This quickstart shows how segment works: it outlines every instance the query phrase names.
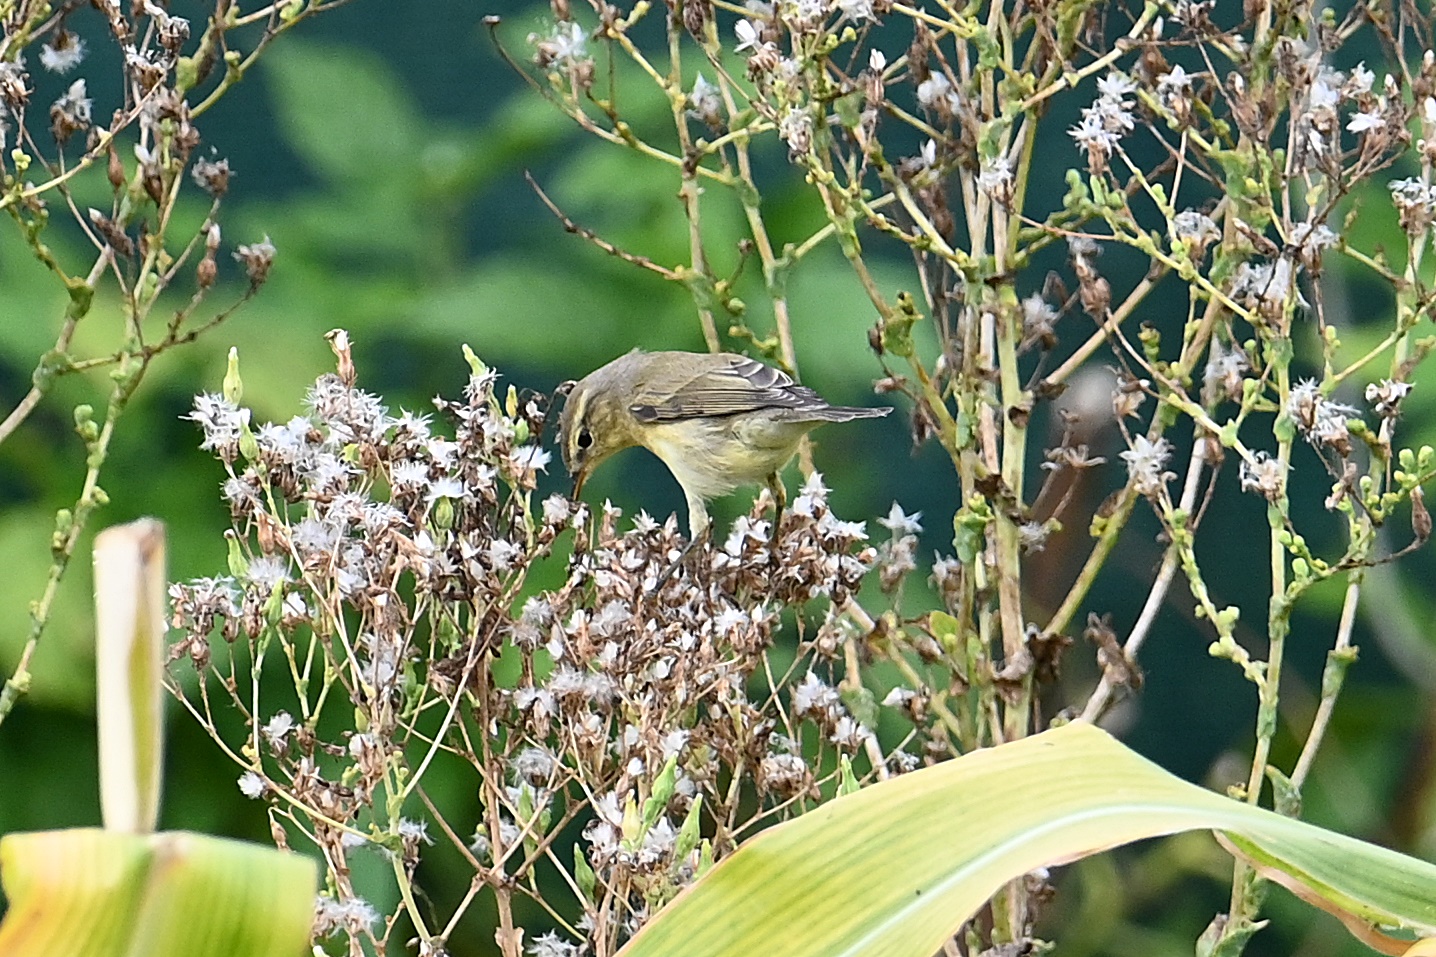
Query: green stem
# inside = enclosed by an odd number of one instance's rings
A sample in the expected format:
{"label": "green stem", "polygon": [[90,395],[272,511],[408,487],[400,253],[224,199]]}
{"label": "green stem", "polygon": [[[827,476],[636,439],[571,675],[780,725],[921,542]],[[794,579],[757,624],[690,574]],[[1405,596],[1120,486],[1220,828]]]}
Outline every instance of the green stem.
{"label": "green stem", "polygon": [[53,559],[41,596],[32,607],[30,628],[15,670],[0,690],[0,726],[5,721],[20,696],[28,692],[31,681],[30,663],[53,610],[54,601],[79,541],[95,509],[107,500],[99,485],[99,477],[113,438],[115,425],[143,375],[144,365],[119,378],[112,392],[104,423],[89,449],[86,474],[81,491],[72,507],[68,527],[63,531],[57,530],[57,540],[53,547]]}

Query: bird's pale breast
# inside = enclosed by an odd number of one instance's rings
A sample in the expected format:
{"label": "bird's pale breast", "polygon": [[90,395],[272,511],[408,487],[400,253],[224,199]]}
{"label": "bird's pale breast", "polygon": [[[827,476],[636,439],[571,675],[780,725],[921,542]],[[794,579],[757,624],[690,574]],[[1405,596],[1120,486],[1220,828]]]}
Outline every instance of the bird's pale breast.
{"label": "bird's pale breast", "polygon": [[817,423],[797,423],[766,415],[752,413],[733,417],[689,419],[678,423],[658,423],[642,427],[643,444],[662,460],[685,489],[706,500],[722,495],[741,485],[760,482],[779,469],[792,457],[803,434]]}

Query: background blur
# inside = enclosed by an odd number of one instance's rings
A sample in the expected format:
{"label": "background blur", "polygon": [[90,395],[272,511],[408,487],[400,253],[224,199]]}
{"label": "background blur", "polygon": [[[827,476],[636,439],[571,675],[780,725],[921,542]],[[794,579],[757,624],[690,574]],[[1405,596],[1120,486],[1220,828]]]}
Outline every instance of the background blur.
{"label": "background blur", "polygon": [[[278,251],[273,274],[257,299],[221,328],[161,359],[126,418],[101,482],[112,500],[95,527],[153,514],[169,523],[172,579],[224,573],[227,512],[217,498],[221,468],[198,448],[198,430],[182,420],[196,391],[219,389],[227,348],[239,347],[247,403],[260,421],[294,416],[307,384],[333,364],[322,333],[341,325],[352,333],[362,387],[384,395],[390,407],[424,411],[435,393],[456,394],[467,375],[458,344],[465,342],[518,386],[547,391],[630,348],[703,348],[689,295],[567,233],[523,182],[528,169],[572,218],[625,249],[673,266],[688,255],[676,177],[630,152],[586,138],[499,59],[479,19],[499,12],[505,45],[522,59],[548,11],[501,0],[429,0],[420,6],[356,2],[286,35],[201,129],[235,171],[224,220],[225,249],[269,235]],[[1431,824],[1436,753],[1430,553],[1372,572],[1356,641],[1362,648],[1307,795],[1309,819],[1427,857],[1436,855]],[[34,666],[35,686],[0,730],[0,832],[98,823],[87,545],[74,564]],[[1143,658],[1148,684],[1108,722],[1131,744],[1180,776],[1222,787],[1243,776],[1256,699],[1233,665],[1207,658],[1208,633],[1192,620],[1190,597],[1179,581]],[[1074,869],[1053,912],[1063,954],[1185,954],[1222,900],[1230,866],[1201,834],[1112,854]],[[69,377],[0,452],[0,670],[9,676],[45,574],[55,510],[71,505],[83,472],[83,448],[69,427],[74,404],[103,405],[106,380]],[[895,501],[923,514],[928,550],[950,551],[953,476],[933,447],[912,451],[901,406],[894,417],[819,433],[815,455],[842,518],[873,520]],[[832,247],[795,271],[791,295],[802,378],[836,403],[869,404],[881,367],[865,344],[871,310]],[[262,807],[239,796],[235,772],[193,723],[173,712],[163,825],[268,840]],[[0,400],[7,412],[28,388],[37,356],[51,345],[65,303],[52,280],[17,242],[8,223],[0,231]],[[1266,554],[1251,549],[1250,528],[1265,521],[1260,500],[1236,495],[1231,465],[1205,518],[1203,562],[1218,605],[1242,604],[1247,643],[1260,648]],[[1331,588],[1297,610],[1283,716],[1302,732],[1314,706],[1340,594]],[[1132,623],[1162,552],[1154,521],[1134,520],[1089,607],[1111,615],[1120,634]],[[634,450],[597,472],[585,496],[664,517],[683,506],[677,486],[653,458]],[[1249,953],[1360,953],[1336,925],[1274,890],[1275,926],[1257,937]],[[772,156],[765,211],[778,237],[800,239],[822,220],[796,172]],[[1034,561],[1034,597],[1064,591],[1082,557],[1083,527]],[[1320,506],[1329,484],[1309,448],[1295,459],[1312,542],[1338,530]],[[1408,403],[1402,445],[1436,441],[1431,387],[1420,383]],[[1078,640],[1053,703],[1080,701],[1093,680],[1092,651]],[[712,247],[733,262],[741,221],[736,208],[705,209]],[[1385,307],[1348,280],[1336,255],[1329,256],[1327,301]],[[77,237],[57,225],[51,242],[75,263],[86,255]],[[492,937],[476,925],[454,954],[489,953]],[[102,302],[85,322],[107,342],[116,317]],[[1055,195],[1074,156],[1069,146],[1046,176]],[[1363,313],[1350,308],[1342,339],[1361,345]],[[1107,486],[1084,491],[1087,515],[1121,477],[1106,469]],[[771,329],[756,288],[749,323],[761,334]],[[1089,332],[1082,316],[1058,326],[1075,344]],[[720,527],[748,502],[740,495],[716,508]],[[1103,266],[1119,291],[1132,285],[1116,258]],[[1109,428],[1090,441],[1112,457],[1119,439]],[[238,290],[243,281],[236,263],[221,261],[221,278]],[[1300,741],[1288,735],[1276,763],[1289,767]],[[544,491],[566,487],[557,455]],[[901,285],[906,263],[893,259],[888,280]],[[904,608],[920,610],[926,597],[909,593]],[[1092,386],[1097,409],[1108,401],[1101,384]]]}

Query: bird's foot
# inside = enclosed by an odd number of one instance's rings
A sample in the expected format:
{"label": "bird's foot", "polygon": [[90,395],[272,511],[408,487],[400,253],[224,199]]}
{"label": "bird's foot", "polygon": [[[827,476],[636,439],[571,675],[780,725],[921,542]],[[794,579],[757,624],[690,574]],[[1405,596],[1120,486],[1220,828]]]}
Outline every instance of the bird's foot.
{"label": "bird's foot", "polygon": [[770,564],[775,564],[777,560],[778,546],[780,540],[783,516],[787,501],[786,489],[776,472],[768,477],[767,486],[773,497],[773,512],[769,540],[769,558]]}
{"label": "bird's foot", "polygon": [[661,591],[673,575],[689,558],[701,542],[706,543],[711,536],[711,525],[694,537],[690,538],[689,542],[659,576],[656,580],[652,590],[654,594]]}
{"label": "bird's foot", "polygon": [[782,526],[784,514],[784,503],[779,501],[774,503],[770,532],[767,543],[767,563],[772,573],[776,574],[781,568],[781,556]]}

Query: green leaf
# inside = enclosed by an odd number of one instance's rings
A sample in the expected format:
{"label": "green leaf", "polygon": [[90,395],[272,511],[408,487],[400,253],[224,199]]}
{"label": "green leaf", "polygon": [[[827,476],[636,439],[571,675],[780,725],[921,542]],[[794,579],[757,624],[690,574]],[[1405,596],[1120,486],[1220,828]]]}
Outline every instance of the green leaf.
{"label": "green leaf", "polygon": [[928,628],[933,637],[937,640],[946,654],[956,654],[959,648],[958,638],[960,631],[960,626],[956,618],[945,612],[935,611],[929,614]]}
{"label": "green leaf", "polygon": [[702,794],[695,795],[682,824],[674,848],[674,859],[681,860],[687,858],[690,853],[697,848],[701,839],[701,828]]}
{"label": "green leaf", "polygon": [[653,784],[650,796],[644,802],[642,819],[644,834],[653,827],[663,815],[676,787],[676,778],[677,756],[670,757]]}
{"label": "green leaf", "polygon": [[346,180],[377,184],[393,178],[411,177],[415,144],[421,142],[419,126],[420,108],[403,95],[404,87],[386,63],[375,54],[348,46],[291,40],[276,47],[264,60],[264,71],[270,82],[277,116],[288,141],[315,175],[332,180]]}
{"label": "green leaf", "polygon": [[1372,932],[1371,925],[1394,927],[1426,936],[1436,934],[1436,866],[1225,797],[1174,777],[1087,723],[1077,723],[873,785],[756,836],[662,912],[622,950],[623,957],[780,953],[788,957],[929,957],[1003,885],[1039,867],[1063,863],[1141,839],[1198,829],[1218,831],[1263,873],[1340,917],[1369,943],[1395,953],[1404,943]]}
{"label": "green leaf", "polygon": [[307,857],[230,840],[184,832],[138,835],[76,829],[60,831],[11,834],[0,840],[0,875],[11,905],[0,928],[0,952],[9,957],[207,957],[297,957],[305,951],[313,915],[317,870],[315,862]]}
{"label": "green leaf", "polygon": [[585,902],[593,902],[595,898],[596,876],[588,862],[579,843],[573,845],[574,875],[576,883]]}

